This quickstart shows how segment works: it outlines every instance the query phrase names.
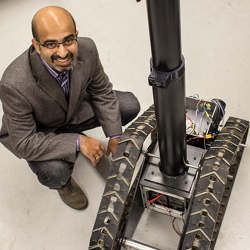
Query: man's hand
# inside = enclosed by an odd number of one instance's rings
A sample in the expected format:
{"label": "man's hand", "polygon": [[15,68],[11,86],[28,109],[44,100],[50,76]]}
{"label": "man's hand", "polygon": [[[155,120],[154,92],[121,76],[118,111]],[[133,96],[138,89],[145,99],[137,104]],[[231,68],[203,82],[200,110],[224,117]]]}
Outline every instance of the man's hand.
{"label": "man's hand", "polygon": [[80,149],[83,155],[85,155],[92,163],[95,167],[100,158],[105,154],[105,149],[103,145],[97,140],[93,138],[86,136],[81,135],[81,142]]}
{"label": "man's hand", "polygon": [[118,136],[118,138],[114,138],[109,140],[108,145],[107,151],[106,155],[109,156],[111,151],[112,155],[113,156],[114,156],[117,146],[118,143],[120,139]]}

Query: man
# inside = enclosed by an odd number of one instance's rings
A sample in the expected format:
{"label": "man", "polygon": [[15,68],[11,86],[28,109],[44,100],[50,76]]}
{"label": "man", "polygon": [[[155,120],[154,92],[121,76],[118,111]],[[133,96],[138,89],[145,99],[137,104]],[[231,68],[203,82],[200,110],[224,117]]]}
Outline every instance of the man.
{"label": "man", "polygon": [[[94,42],[88,38],[79,38],[74,19],[69,12],[62,8],[54,6],[50,6],[39,10],[34,16],[32,22],[32,31],[33,35],[32,46],[9,65],[3,74],[0,84],[0,96],[4,112],[2,126],[0,134],[0,141],[13,153],[18,157],[26,159],[30,167],[42,184],[52,189],[57,189],[63,201],[72,208],[79,209],[85,209],[88,203],[86,196],[71,176],[78,151],[86,156],[91,162],[95,166],[99,158],[106,154],[114,154],[122,131],[121,125],[124,125],[136,117],[140,109],[138,101],[132,93],[113,91],[112,85],[103,70]],[[83,131],[101,125],[106,136],[110,138],[108,144],[107,153],[100,142],[81,133]]]}

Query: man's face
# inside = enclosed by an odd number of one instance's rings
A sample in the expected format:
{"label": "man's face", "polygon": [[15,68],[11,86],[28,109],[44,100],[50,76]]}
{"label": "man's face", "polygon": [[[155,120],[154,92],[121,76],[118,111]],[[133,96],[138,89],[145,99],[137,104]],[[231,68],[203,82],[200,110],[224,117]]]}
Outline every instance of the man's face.
{"label": "man's face", "polygon": [[[55,25],[51,25],[43,27],[38,31],[39,37],[39,41],[34,40],[33,38],[32,42],[36,50],[49,66],[58,71],[61,72],[65,70],[69,70],[71,67],[74,59],[77,57],[78,47],[77,41],[75,39],[77,36],[78,32],[75,32],[74,26],[72,22],[67,23],[63,24],[59,27],[52,27]],[[58,42],[60,43],[64,42],[64,44],[59,44],[55,48],[51,48],[54,42]],[[73,42],[71,41],[73,37]]]}

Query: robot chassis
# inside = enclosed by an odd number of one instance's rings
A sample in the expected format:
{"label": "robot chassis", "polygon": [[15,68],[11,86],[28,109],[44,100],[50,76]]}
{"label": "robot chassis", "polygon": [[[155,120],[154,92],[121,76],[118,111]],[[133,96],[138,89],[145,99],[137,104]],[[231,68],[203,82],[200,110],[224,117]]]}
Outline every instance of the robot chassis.
{"label": "robot chassis", "polygon": [[[174,217],[180,217],[185,216],[185,221],[178,247],[179,250],[200,250],[214,249],[217,238],[244,149],[249,127],[249,122],[238,118],[230,117],[221,129],[219,125],[224,115],[225,103],[221,100],[204,101],[193,97],[185,97],[185,67],[184,58],[181,53],[180,30],[180,11],[179,0],[147,0],[147,6],[152,56],[149,83],[153,87],[154,104],[126,129],[121,138],[114,156],[90,240],[89,249],[98,250],[117,250],[127,246],[136,249],[149,250],[157,249],[131,239],[138,223],[145,208],[149,208],[162,213],[170,214]],[[133,181],[132,180],[137,162],[141,154],[144,141],[151,134],[151,143],[144,155],[144,159]],[[204,117],[209,118],[203,123]]]}

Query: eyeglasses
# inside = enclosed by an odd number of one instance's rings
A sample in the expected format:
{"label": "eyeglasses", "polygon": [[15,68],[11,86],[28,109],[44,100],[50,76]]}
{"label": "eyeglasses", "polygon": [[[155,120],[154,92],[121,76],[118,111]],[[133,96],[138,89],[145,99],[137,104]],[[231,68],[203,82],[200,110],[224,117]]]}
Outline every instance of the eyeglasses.
{"label": "eyeglasses", "polygon": [[77,42],[77,36],[75,35],[71,35],[67,37],[61,42],[55,41],[45,41],[44,43],[40,43],[38,40],[38,44],[49,49],[54,49],[59,47],[61,43],[64,47],[68,47],[71,46],[76,40]]}

